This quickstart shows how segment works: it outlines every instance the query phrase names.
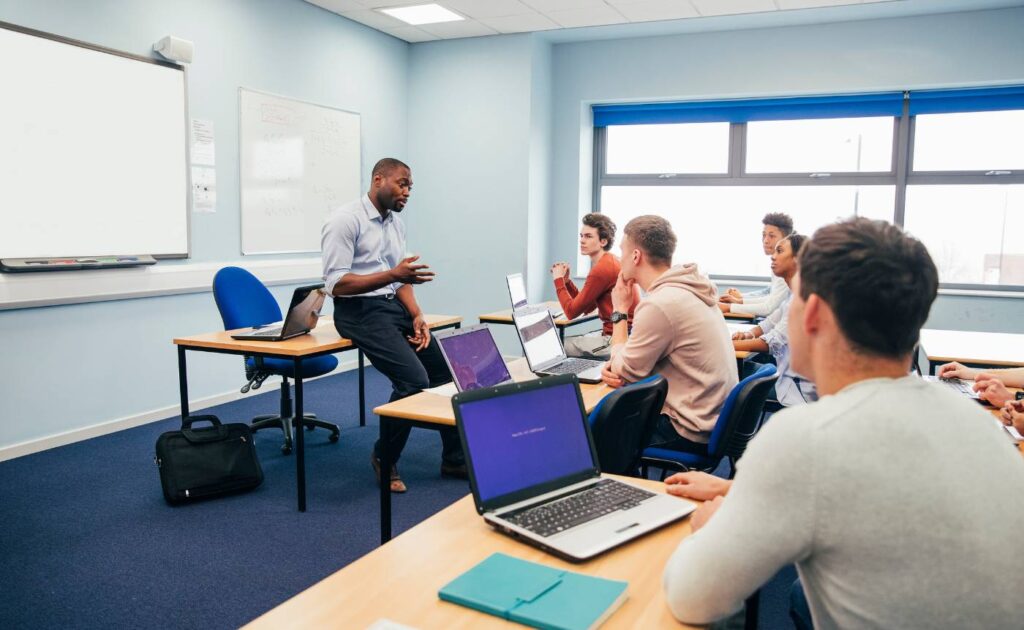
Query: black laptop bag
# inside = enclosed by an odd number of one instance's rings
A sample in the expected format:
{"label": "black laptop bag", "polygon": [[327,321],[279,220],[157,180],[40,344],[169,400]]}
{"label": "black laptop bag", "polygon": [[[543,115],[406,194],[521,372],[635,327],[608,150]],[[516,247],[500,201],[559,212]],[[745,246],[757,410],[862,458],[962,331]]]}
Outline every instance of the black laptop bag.
{"label": "black laptop bag", "polygon": [[[183,419],[181,430],[164,433],[157,439],[155,461],[159,471],[164,497],[169,504],[177,505],[201,499],[254,489],[262,483],[264,476],[258,460],[249,426],[241,423],[223,424],[213,415],[198,415]],[[207,421],[213,426],[193,429],[193,424]]]}

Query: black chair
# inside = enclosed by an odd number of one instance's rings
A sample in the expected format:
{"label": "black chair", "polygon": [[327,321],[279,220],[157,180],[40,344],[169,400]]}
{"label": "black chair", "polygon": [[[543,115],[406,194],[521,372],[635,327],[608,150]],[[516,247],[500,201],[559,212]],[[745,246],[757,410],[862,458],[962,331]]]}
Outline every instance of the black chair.
{"label": "black chair", "polygon": [[655,375],[619,389],[603,398],[588,416],[597,451],[601,472],[639,477],[640,457],[644,448],[650,443],[656,420],[662,409],[668,390],[668,383],[661,375]]}

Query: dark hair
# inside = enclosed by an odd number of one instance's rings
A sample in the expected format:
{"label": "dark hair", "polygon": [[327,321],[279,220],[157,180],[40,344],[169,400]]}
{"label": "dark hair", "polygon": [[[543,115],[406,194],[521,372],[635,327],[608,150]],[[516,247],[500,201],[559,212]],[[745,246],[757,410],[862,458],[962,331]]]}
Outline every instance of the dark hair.
{"label": "dark hair", "polygon": [[890,358],[899,358],[908,355],[918,342],[920,329],[926,320],[937,293],[938,272],[928,252],[920,241],[907,235],[899,228],[883,221],[856,218],[821,227],[804,246],[799,260],[801,297],[806,300],[811,294],[816,294],[831,306],[842,332],[857,352]]}
{"label": "dark hair", "polygon": [[657,215],[644,215],[635,218],[628,222],[624,229],[625,235],[629,237],[637,247],[641,249],[653,263],[671,265],[673,255],[676,247],[677,239],[668,221]]}
{"label": "dark hair", "polygon": [[798,257],[803,246],[809,238],[805,235],[794,232],[792,233],[783,240],[790,242],[793,257]]}
{"label": "dark hair", "polygon": [[605,215],[598,213],[588,213],[581,220],[583,225],[593,228],[597,230],[599,239],[606,240],[606,245],[602,247],[606,251],[610,250],[614,242],[616,231],[616,226],[614,222]]}
{"label": "dark hair", "polygon": [[371,173],[371,177],[378,175],[387,176],[396,168],[405,168],[411,171],[410,167],[400,160],[393,158],[383,158],[376,163],[373,168]]}
{"label": "dark hair", "polygon": [[788,236],[793,233],[793,219],[787,214],[779,212],[767,213],[762,220],[763,225],[776,227],[782,232],[783,236]]}

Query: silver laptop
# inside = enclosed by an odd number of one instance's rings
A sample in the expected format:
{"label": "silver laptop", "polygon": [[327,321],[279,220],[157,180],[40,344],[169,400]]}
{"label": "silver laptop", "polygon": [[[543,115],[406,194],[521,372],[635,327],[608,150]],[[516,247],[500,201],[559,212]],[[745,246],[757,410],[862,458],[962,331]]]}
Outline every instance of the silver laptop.
{"label": "silver laptop", "polygon": [[507,275],[506,280],[512,305],[513,312],[524,309],[529,310],[540,308],[548,309],[554,319],[563,316],[562,310],[557,308],[549,308],[542,304],[534,305],[528,303],[527,293],[524,280],[521,273]]}
{"label": "silver laptop", "polygon": [[628,483],[601,478],[593,439],[590,433],[577,380],[570,374],[460,393],[452,399],[457,424],[463,444],[475,506],[486,522],[501,532],[571,561],[583,561],[689,514],[695,507],[692,503]]}
{"label": "silver laptop", "polygon": [[601,371],[605,361],[567,357],[553,320],[548,310],[540,309],[526,309],[513,312],[513,319],[531,371],[539,375],[575,374],[583,383],[601,383]]}
{"label": "silver laptop", "polygon": [[467,391],[512,382],[512,378],[490,330],[485,323],[473,326],[452,330],[440,331],[433,335],[438,344],[458,391]]}
{"label": "silver laptop", "polygon": [[921,378],[929,382],[934,382],[942,384],[967,397],[982,404],[986,403],[973,388],[974,382],[956,378],[945,379],[932,375],[922,375]]}
{"label": "silver laptop", "polygon": [[324,302],[323,284],[318,284],[298,288],[294,291],[288,311],[284,321],[253,327],[250,332],[234,334],[230,337],[240,340],[279,341],[298,336],[307,333],[317,325],[320,311]]}

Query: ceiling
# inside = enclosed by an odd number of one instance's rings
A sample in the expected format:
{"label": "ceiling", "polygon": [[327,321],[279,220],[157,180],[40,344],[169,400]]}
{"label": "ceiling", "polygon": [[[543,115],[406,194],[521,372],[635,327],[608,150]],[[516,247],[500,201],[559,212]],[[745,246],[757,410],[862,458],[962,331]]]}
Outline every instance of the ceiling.
{"label": "ceiling", "polygon": [[[903,1],[899,0],[306,0],[313,4],[408,42],[419,42],[447,39],[585,27],[689,19],[725,15],[777,13],[802,9]],[[465,17],[462,21],[411,26],[373,9],[428,3],[435,2]]]}

